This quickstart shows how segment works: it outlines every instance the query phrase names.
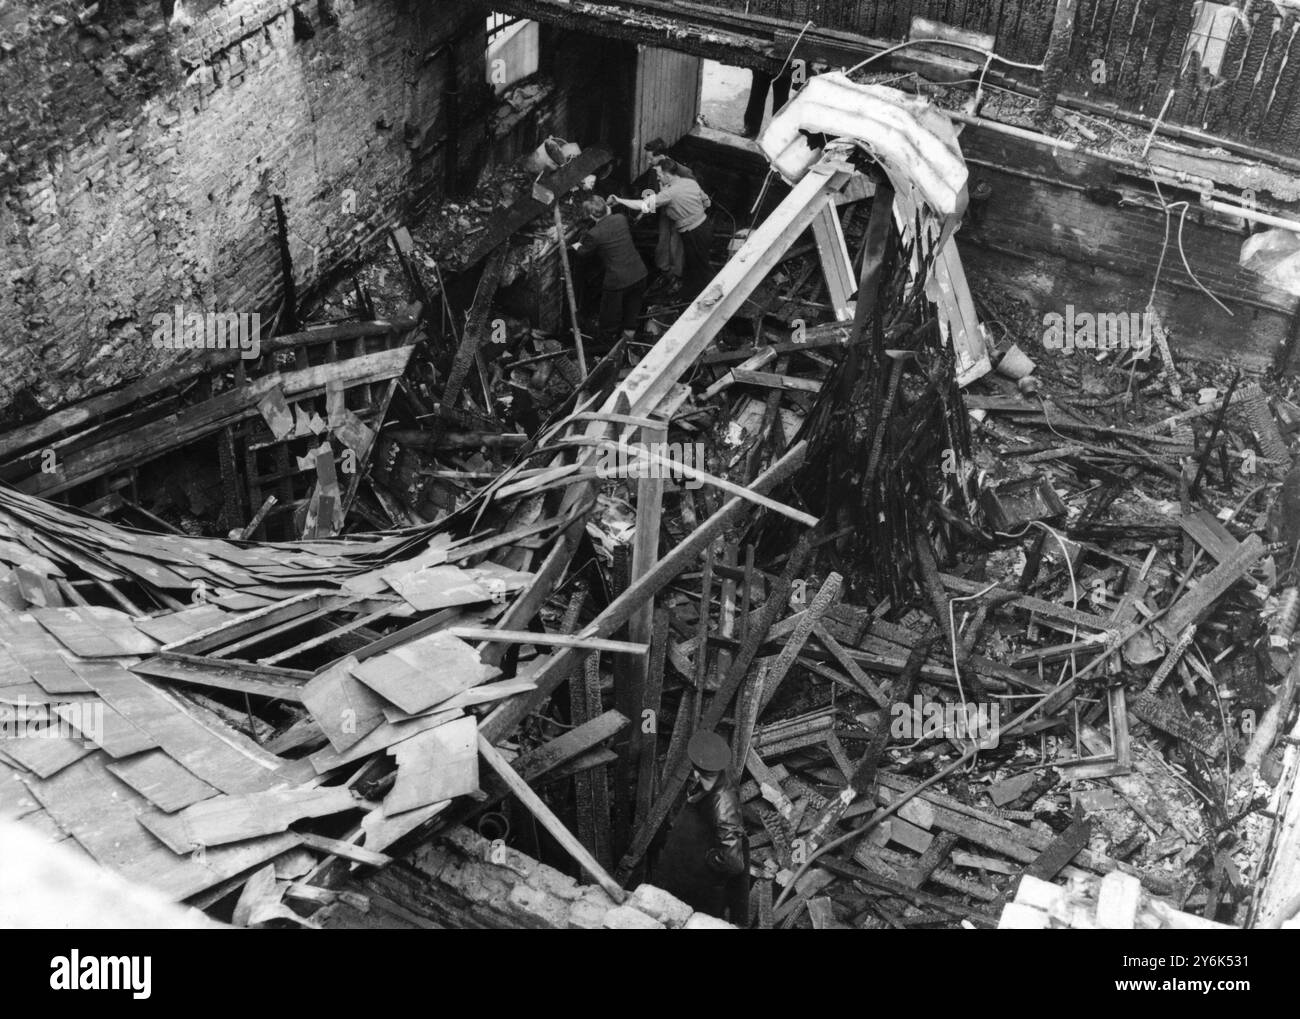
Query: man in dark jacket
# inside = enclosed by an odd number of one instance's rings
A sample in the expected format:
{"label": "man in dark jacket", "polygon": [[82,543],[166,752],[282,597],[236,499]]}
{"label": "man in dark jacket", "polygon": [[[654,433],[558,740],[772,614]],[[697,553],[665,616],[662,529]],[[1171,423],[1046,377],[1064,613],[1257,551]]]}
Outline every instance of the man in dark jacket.
{"label": "man in dark jacket", "polygon": [[738,788],[730,773],[731,752],[726,741],[714,732],[699,732],[689,742],[687,752],[693,766],[686,803],[672,826],[653,873],[655,883],[702,912],[728,919],[741,928],[748,924],[749,898],[749,848],[742,817]]}
{"label": "man in dark jacket", "polygon": [[603,342],[612,342],[620,327],[624,338],[634,340],[647,283],[647,269],[635,247],[626,218],[621,215],[611,214],[605,200],[598,196],[589,196],[583,203],[584,212],[595,222],[584,238],[573,246],[574,250],[584,254],[594,252],[605,269],[598,325],[598,337]]}

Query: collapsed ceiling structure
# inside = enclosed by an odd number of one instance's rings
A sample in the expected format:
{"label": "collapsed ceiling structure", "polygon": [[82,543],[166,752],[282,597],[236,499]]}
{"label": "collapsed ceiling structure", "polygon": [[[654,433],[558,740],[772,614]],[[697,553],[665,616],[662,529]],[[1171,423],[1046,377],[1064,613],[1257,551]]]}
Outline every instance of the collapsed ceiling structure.
{"label": "collapsed ceiling structure", "polygon": [[[1073,323],[1064,333],[1082,357],[1034,366],[1040,322],[975,296],[954,237],[973,209],[957,111],[858,74],[815,74],[749,144],[724,144],[768,173],[750,228],[734,227],[715,276],[693,301],[651,297],[641,341],[591,342],[566,256],[584,195],[612,162],[604,148],[533,152],[485,177],[470,200],[432,210],[444,236],[437,248],[418,227],[391,230],[389,260],[410,301],[381,318],[366,287],[352,282],[358,319],[264,335],[255,356],[233,341],[0,434],[0,717],[20,738],[0,742],[0,813],[164,898],[240,926],[706,926],[721,922],[657,889],[656,858],[693,776],[688,744],[701,731],[726,735],[749,844],[750,908],[737,927],[1211,927],[1282,925],[1295,910],[1300,807],[1290,796],[1300,766],[1294,722],[1300,494],[1291,454],[1300,412],[1281,390],[1173,358],[1160,320]],[[570,328],[534,329],[515,310],[511,284],[540,289]]]}

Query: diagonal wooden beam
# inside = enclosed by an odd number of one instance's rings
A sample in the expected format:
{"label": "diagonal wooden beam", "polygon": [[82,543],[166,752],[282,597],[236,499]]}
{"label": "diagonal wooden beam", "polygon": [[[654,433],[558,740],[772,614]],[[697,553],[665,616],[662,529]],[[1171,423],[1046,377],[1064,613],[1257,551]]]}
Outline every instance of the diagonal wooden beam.
{"label": "diagonal wooden beam", "polygon": [[762,223],[696,299],[629,374],[604,409],[612,411],[619,393],[626,395],[631,416],[648,416],[704,351],[800,235],[822,212],[824,198],[843,188],[854,174],[834,161],[826,161],[811,168],[775,210]]}
{"label": "diagonal wooden beam", "polygon": [[452,364],[441,402],[443,407],[454,408],[470,368],[478,354],[493,301],[500,283],[508,251],[508,244],[502,243],[495,250],[486,263],[480,277],[459,346]]}
{"label": "diagonal wooden beam", "polygon": [[821,267],[825,277],[832,307],[837,321],[843,322],[853,318],[853,310],[850,300],[857,287],[852,261],[845,239],[842,225],[834,197],[828,195],[822,201],[821,208],[811,224]]}
{"label": "diagonal wooden beam", "polygon": [[512,794],[516,796],[561,845],[601,886],[617,902],[622,902],[627,895],[624,891],[531,788],[515,771],[490,741],[480,732],[478,739],[480,755],[506,784]]}

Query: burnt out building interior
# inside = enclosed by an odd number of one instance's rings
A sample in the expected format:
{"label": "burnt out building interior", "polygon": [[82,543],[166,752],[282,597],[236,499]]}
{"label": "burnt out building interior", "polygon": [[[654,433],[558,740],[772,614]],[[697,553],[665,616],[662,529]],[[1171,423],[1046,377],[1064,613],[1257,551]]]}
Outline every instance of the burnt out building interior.
{"label": "burnt out building interior", "polygon": [[1289,0],[733,0],[680,4],[651,0],[30,0],[0,13],[0,915],[5,926],[654,929],[1195,928],[1294,926],[1299,906],[1300,677],[1300,5]]}

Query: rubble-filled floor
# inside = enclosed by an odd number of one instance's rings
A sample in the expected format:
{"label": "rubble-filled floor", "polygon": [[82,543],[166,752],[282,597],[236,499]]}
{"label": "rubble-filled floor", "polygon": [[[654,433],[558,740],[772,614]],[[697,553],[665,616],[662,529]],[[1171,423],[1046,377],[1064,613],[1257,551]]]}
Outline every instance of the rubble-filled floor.
{"label": "rubble-filled floor", "polygon": [[[727,917],[736,926],[837,928],[1110,925],[1107,874],[1141,883],[1128,926],[1255,925],[1295,777],[1293,717],[1300,505],[1300,377],[1247,377],[1229,361],[1181,360],[1151,317],[1123,321],[1125,343],[1054,350],[1038,317],[1008,291],[973,295],[988,363],[960,385],[954,349],[965,309],[925,285],[948,236],[891,217],[894,180],[859,152],[838,154],[868,187],[832,203],[860,288],[848,315],[814,229],[764,235],[790,201],[778,185],[753,217],[719,207],[712,256],[718,279],[693,303],[663,279],[649,293],[632,341],[599,342],[590,265],[556,268],[556,255],[584,231],[582,196],[615,188],[593,147],[556,163],[495,169],[467,199],[437,206],[315,300],[306,329],[276,338],[260,362],[215,355],[7,432],[0,502],[0,699],[8,721],[44,738],[0,743],[0,809],[73,852],[225,922],[249,926],[365,926],[370,895],[386,909],[454,866],[466,912],[478,901],[463,875],[474,859],[539,861],[602,890],[594,925],[700,926],[654,891],[692,776],[691,736],[716,730],[726,738],[747,845],[747,909]],[[520,925],[578,926],[578,896],[547,884],[507,895]],[[638,217],[632,231],[649,264],[658,227]],[[662,364],[697,329],[710,331],[697,355]],[[441,905],[423,919],[456,926],[469,914]],[[765,270],[735,282],[747,257]]]}

